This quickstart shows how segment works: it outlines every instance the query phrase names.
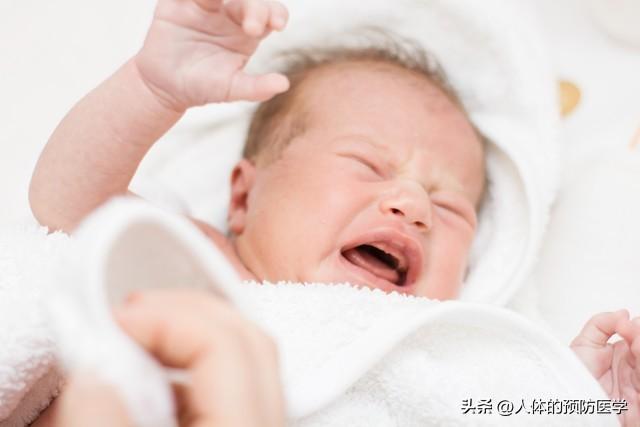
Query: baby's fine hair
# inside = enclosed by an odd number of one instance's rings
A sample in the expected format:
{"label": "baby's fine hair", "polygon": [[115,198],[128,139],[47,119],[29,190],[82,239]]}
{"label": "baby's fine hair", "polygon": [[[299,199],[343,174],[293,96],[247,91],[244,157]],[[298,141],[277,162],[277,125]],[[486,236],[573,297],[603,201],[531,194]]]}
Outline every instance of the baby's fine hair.
{"label": "baby's fine hair", "polygon": [[304,132],[306,116],[304,103],[300,97],[302,83],[314,71],[332,65],[355,62],[372,62],[392,65],[424,77],[443,92],[446,96],[464,112],[461,101],[449,83],[443,70],[434,57],[414,40],[399,37],[379,28],[367,27],[358,31],[358,35],[363,36],[362,42],[355,46],[314,47],[287,51],[280,54],[285,64],[281,72],[287,76],[290,82],[290,89],[259,105],[253,114],[243,152],[243,157],[255,162],[268,163],[276,159],[283,148],[295,137]]}

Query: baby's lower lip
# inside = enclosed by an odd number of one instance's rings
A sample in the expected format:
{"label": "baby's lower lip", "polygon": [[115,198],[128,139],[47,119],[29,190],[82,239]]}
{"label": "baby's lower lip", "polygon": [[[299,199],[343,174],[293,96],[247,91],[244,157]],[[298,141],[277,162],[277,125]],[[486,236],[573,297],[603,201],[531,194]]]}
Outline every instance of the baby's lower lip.
{"label": "baby's lower lip", "polygon": [[386,292],[398,291],[404,288],[389,281],[379,277],[360,267],[352,263],[341,253],[339,255],[341,261],[349,271],[355,273],[362,281],[354,284],[377,288]]}
{"label": "baby's lower lip", "polygon": [[342,252],[342,255],[352,264],[365,270],[377,277],[395,284],[401,284],[402,277],[397,270],[390,267],[373,256],[363,251],[358,250],[358,248],[353,248]]}

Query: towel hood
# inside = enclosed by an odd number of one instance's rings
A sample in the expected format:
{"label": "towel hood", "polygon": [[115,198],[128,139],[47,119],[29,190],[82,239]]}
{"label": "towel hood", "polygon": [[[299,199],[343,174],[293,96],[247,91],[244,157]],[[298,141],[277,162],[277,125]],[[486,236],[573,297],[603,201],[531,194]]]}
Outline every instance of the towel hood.
{"label": "towel hood", "polygon": [[[273,34],[264,41],[248,65],[248,72],[270,72],[277,68],[277,53],[295,47],[334,45],[357,45],[363,40],[357,28],[372,26],[388,29],[393,34],[419,42],[441,65],[476,126],[489,141],[486,155],[488,183],[486,199],[479,216],[479,226],[461,299],[470,301],[504,305],[524,283],[540,245],[557,181],[557,125],[559,117],[555,81],[545,49],[535,30],[536,24],[532,16],[519,9],[511,2],[496,0],[477,2],[462,0],[418,0],[328,1],[283,0],[290,12],[290,22],[285,32]],[[196,216],[209,219],[218,217],[218,226],[223,226],[227,198],[222,196],[215,206],[203,200],[211,199],[211,194],[227,195],[227,175],[216,177],[193,166],[197,159],[221,157],[220,147],[210,139],[243,142],[253,104],[234,103],[200,108],[189,112],[174,135],[181,135],[181,144],[175,144],[173,156],[164,155],[160,163],[168,186],[175,186],[176,175],[189,175],[193,178],[183,179],[181,194],[187,193],[186,203]],[[185,147],[185,131],[191,132],[189,137],[209,141]],[[227,161],[233,162],[241,150],[239,145]],[[212,189],[210,182],[220,181],[225,184]]]}

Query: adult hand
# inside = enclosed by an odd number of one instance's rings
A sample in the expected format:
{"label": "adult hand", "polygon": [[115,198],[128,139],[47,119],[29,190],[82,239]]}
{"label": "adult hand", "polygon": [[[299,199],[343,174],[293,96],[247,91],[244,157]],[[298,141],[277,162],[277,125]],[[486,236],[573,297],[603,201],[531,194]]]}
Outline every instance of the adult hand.
{"label": "adult hand", "polygon": [[[277,351],[273,341],[256,326],[244,318],[232,306],[208,293],[190,290],[153,290],[134,294],[116,314],[119,324],[136,341],[165,366],[186,370],[190,379],[190,385],[178,385],[174,387],[180,427],[282,427],[285,423],[284,405],[279,373]],[[56,425],[71,427],[99,426],[122,427],[132,425],[113,390],[90,379],[72,378],[56,409]]]}

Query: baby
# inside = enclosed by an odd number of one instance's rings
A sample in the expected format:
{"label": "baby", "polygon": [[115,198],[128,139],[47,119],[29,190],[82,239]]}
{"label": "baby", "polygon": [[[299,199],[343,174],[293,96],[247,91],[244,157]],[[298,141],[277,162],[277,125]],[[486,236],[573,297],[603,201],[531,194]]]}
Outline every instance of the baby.
{"label": "baby", "polygon": [[[126,194],[133,175],[148,150],[192,106],[240,100],[262,101],[251,124],[243,156],[232,171],[228,223],[230,238],[200,221],[192,220],[229,259],[243,278],[274,281],[345,282],[436,299],[455,299],[459,294],[477,224],[476,211],[483,197],[485,178],[483,140],[440,73],[427,65],[423,52],[403,50],[400,46],[321,50],[298,56],[284,74],[248,75],[242,70],[262,39],[286,26],[287,9],[277,2],[256,0],[160,0],[143,48],[112,76],[78,103],[59,125],[39,159],[29,191],[33,214],[45,226],[70,232],[88,214],[114,195]],[[630,409],[622,417],[627,426],[640,424],[638,411],[640,340],[640,325],[625,311],[594,316],[571,346],[613,399],[626,399]],[[624,339],[613,344],[606,343],[617,332]]]}

